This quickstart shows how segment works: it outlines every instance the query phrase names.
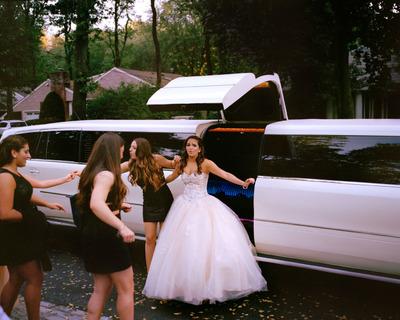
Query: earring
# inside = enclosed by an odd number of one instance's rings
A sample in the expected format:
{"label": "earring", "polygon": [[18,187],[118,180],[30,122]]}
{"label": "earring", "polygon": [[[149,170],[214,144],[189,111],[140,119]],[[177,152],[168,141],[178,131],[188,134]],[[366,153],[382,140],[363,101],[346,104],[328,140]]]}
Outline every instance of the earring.
{"label": "earring", "polygon": [[15,154],[13,157],[16,158]]}

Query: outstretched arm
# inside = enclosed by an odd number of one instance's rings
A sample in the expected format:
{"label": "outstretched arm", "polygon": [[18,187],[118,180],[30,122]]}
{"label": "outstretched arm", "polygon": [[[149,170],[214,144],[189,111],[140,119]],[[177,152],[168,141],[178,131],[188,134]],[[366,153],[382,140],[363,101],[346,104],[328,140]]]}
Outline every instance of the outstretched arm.
{"label": "outstretched arm", "polygon": [[153,154],[154,157],[157,163],[160,167],[171,168],[175,168],[177,164],[180,160],[180,156],[175,155],[173,160],[169,160],[162,156],[157,154]]}
{"label": "outstretched arm", "polygon": [[36,195],[32,195],[31,200],[30,198],[31,203],[35,204],[36,205],[45,206],[51,209],[57,210],[61,210],[65,212],[66,212],[66,210],[61,204],[57,203],[52,203],[40,198],[35,196]]}
{"label": "outstretched arm", "polygon": [[168,176],[165,179],[166,183],[169,183],[175,180],[181,173],[179,168],[179,164],[177,164],[174,171]]}
{"label": "outstretched arm", "polygon": [[59,178],[55,179],[43,180],[39,180],[20,174],[35,188],[47,188],[59,185],[73,180],[76,176],[80,176],[81,171],[77,170],[76,170],[69,173],[64,177]]}
{"label": "outstretched arm", "polygon": [[247,189],[248,185],[251,183],[255,184],[255,179],[253,178],[249,178],[244,181],[243,181],[232,174],[223,170],[217,166],[214,162],[208,159],[205,159],[203,163],[205,172],[210,172],[230,182],[240,185],[245,189]]}

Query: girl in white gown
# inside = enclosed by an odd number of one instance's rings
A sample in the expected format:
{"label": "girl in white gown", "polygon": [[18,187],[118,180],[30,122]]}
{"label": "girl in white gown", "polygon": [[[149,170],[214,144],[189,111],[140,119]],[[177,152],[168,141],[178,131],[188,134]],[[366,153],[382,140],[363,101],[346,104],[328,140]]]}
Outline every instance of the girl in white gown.
{"label": "girl in white gown", "polygon": [[221,201],[207,193],[207,180],[210,172],[245,188],[255,180],[251,178],[244,181],[221,169],[212,161],[204,158],[204,150],[201,139],[196,136],[192,136],[186,139],[181,163],[167,179],[168,183],[181,175],[185,186],[183,194],[176,198],[168,214],[158,240],[156,248],[143,292],[148,297],[160,299],[173,299],[196,305],[200,304],[207,299],[211,303],[239,298],[254,292],[267,289],[267,284],[254,257],[255,251],[245,229],[235,213]]}

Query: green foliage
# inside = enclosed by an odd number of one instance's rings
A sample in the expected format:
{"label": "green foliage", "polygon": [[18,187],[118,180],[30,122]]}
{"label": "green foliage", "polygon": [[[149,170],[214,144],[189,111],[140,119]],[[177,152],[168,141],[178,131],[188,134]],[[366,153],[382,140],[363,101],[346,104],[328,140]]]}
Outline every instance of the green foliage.
{"label": "green foliage", "polygon": [[87,107],[87,119],[156,119],[169,118],[168,113],[151,113],[146,103],[151,96],[156,90],[155,88],[144,85],[139,86],[131,84],[121,84],[121,86],[115,89],[109,89],[104,91],[93,100],[89,101]]}
{"label": "green foliage", "polygon": [[47,48],[42,46],[36,57],[37,65],[37,71],[36,76],[38,83],[43,83],[45,80],[50,78],[50,74],[60,69],[67,70],[67,66],[65,61],[64,44],[65,44],[63,39],[59,37],[53,37],[47,41],[51,41],[51,47]]}
{"label": "green foliage", "polygon": [[40,109],[40,113],[39,118],[40,120],[63,121],[65,121],[65,117],[64,104],[61,98],[56,92],[52,91],[46,96],[46,97]]}

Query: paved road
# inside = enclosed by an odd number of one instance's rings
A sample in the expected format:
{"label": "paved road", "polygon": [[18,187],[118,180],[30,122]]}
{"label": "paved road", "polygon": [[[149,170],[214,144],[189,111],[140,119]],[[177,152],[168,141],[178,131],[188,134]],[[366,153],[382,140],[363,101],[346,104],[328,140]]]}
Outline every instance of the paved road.
{"label": "paved road", "polygon": [[[147,298],[141,294],[146,276],[143,241],[132,244],[132,252],[135,259],[135,319],[147,320],[194,319],[273,319],[277,319],[358,320],[400,320],[400,285],[396,285],[355,278],[281,266],[262,264],[263,273],[269,284],[269,291],[253,294],[243,299],[210,305],[206,304],[195,306],[173,301],[160,301]],[[42,320],[75,319],[83,319],[87,303],[93,288],[92,278],[85,272],[79,253],[79,247],[76,232],[70,229],[56,227],[50,240],[50,255],[53,262],[53,271],[46,273],[43,287]],[[116,293],[114,289],[104,310],[104,319],[118,319],[115,308],[116,300]],[[22,304],[17,309],[20,313],[17,319],[24,319]]]}

